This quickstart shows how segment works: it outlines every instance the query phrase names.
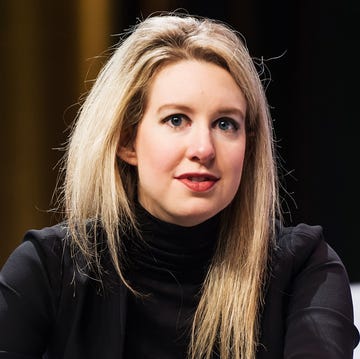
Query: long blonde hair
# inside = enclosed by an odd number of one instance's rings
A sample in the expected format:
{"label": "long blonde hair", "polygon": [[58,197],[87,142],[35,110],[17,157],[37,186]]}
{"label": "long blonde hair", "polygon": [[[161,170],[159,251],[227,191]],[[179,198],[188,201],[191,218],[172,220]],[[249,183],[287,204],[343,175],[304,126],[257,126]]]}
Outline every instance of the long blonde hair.
{"label": "long blonde hair", "polygon": [[100,227],[106,235],[106,246],[118,275],[123,279],[123,264],[126,259],[122,250],[122,229],[137,231],[133,208],[137,179],[136,169],[117,158],[118,147],[130,144],[136,136],[136,130],[144,111],[149,85],[160,67],[172,62],[188,59],[195,59],[215,63],[229,72],[245,95],[248,109],[246,119],[247,146],[241,184],[233,201],[222,213],[220,237],[216,251],[203,286],[201,298],[194,317],[189,348],[189,358],[209,358],[216,347],[222,359],[255,358],[259,336],[259,316],[263,299],[263,287],[266,280],[269,255],[278,207],[278,192],[271,120],[263,87],[256,68],[241,37],[227,25],[214,20],[181,14],[164,14],[150,17],[138,23],[120,43],[102,70],[82,106],[70,137],[63,168],[65,176],[62,194],[73,250],[81,253],[88,267],[101,275],[101,255],[96,235],[89,235],[89,225],[94,234]]}

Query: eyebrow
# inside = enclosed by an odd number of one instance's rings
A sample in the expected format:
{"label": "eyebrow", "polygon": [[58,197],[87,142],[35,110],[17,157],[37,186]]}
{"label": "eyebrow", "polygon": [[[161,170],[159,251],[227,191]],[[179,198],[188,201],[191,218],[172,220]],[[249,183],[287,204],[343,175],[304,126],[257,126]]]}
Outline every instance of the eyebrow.
{"label": "eyebrow", "polygon": [[[221,108],[217,111],[215,113],[216,116],[226,116],[233,115],[241,117],[243,119],[245,119],[246,115],[240,108],[232,107],[223,107],[225,108]],[[157,113],[161,113],[162,111],[170,109],[174,109],[190,113],[194,112],[192,108],[186,105],[175,103],[168,103],[170,104],[165,104],[160,106],[157,110]]]}

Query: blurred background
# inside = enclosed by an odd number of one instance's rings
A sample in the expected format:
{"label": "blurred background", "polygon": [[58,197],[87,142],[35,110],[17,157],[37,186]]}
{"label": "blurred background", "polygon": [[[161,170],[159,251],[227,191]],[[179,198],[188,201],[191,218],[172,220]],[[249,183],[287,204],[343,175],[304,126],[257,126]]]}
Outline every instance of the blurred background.
{"label": "blurred background", "polygon": [[58,175],[58,165],[68,133],[67,129],[76,116],[81,99],[91,87],[93,80],[109,54],[107,49],[118,42],[120,33],[141,19],[156,11],[183,9],[192,14],[208,16],[225,21],[245,36],[251,56],[265,59],[270,73],[267,89],[282,166],[283,182],[290,196],[283,191],[285,209],[292,212],[284,217],[288,223],[306,222],[323,226],[326,238],[344,261],[351,282],[360,282],[359,199],[359,102],[359,68],[358,61],[360,2],[348,0],[341,2],[333,0],[280,0],[276,1],[262,0],[185,1],[169,0],[77,0],[73,1],[21,0],[0,0],[0,54],[1,94],[0,99],[1,133],[0,149],[1,163],[1,208],[0,267],[9,254],[21,241],[26,230],[54,224],[60,218],[48,211],[55,205],[51,202]]}

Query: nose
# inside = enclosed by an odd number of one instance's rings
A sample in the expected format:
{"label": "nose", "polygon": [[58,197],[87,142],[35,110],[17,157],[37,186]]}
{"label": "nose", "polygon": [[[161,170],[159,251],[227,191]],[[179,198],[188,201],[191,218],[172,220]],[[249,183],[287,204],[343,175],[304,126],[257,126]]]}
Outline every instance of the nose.
{"label": "nose", "polygon": [[190,136],[187,151],[187,156],[191,161],[195,161],[205,165],[215,158],[215,148],[211,132],[211,129],[202,127],[192,131],[192,135]]}

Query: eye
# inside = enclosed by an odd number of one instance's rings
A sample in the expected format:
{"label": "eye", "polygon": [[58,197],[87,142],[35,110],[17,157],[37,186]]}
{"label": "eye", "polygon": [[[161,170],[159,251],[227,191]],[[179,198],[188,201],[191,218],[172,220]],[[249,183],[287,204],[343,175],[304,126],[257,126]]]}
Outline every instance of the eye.
{"label": "eye", "polygon": [[214,126],[218,127],[221,131],[231,132],[235,132],[239,129],[239,125],[235,120],[228,118],[221,118],[217,120],[216,120],[214,124]]}
{"label": "eye", "polygon": [[168,124],[170,126],[175,128],[184,127],[186,124],[187,119],[185,115],[179,114],[176,114],[166,117],[163,122]]}

